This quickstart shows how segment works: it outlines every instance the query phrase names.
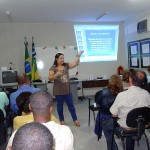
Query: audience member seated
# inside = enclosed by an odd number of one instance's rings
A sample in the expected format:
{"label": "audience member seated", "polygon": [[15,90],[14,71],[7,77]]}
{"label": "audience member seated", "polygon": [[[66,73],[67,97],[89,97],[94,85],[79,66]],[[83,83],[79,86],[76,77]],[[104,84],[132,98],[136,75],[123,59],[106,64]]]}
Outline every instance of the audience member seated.
{"label": "audience member seated", "polygon": [[[130,86],[128,90],[125,91],[118,94],[112,106],[111,105],[110,112],[112,113],[113,117],[117,117],[119,118],[118,123],[119,124],[121,128],[125,129],[126,131],[130,133],[133,129],[128,127],[126,124],[126,118],[129,111],[135,108],[143,107],[148,106],[150,106],[150,97],[149,93],[145,90],[141,89],[140,87],[143,81],[143,73],[140,71],[133,71],[133,72],[129,78],[129,82]],[[129,137],[127,137],[126,140],[126,150],[134,150],[134,147],[135,141],[133,138]]]}
{"label": "audience member seated", "polygon": [[122,73],[122,78],[123,86],[124,90],[125,90],[129,88],[129,78],[131,74],[132,73],[128,70],[124,70]]}
{"label": "audience member seated", "polygon": [[0,144],[2,144],[8,140],[12,132],[12,120],[10,119],[9,110],[9,100],[6,93],[4,92],[0,92],[0,111],[1,111],[0,113],[3,113],[0,115],[3,115],[1,122],[3,120],[2,124],[0,124]]}
{"label": "audience member seated", "polygon": [[[23,92],[17,97],[16,102],[19,109],[18,112],[18,116],[14,118],[13,123],[13,128],[14,130],[17,129],[23,125],[30,122],[33,122],[33,115],[29,105],[30,104],[29,100],[29,96],[30,97],[32,93],[30,92]],[[50,117],[51,119],[51,120],[57,123],[59,123],[59,121],[52,113]]]}
{"label": "audience member seated", "polygon": [[51,132],[45,126],[40,123],[29,123],[19,128],[14,137],[13,144],[12,142],[12,146],[8,147],[7,150],[52,150],[53,146],[53,137]]}
{"label": "audience member seated", "polygon": [[150,93],[150,83],[148,83],[147,76],[145,72],[144,71],[142,72],[143,76],[143,83],[141,84],[141,88],[144,89]]}
{"label": "audience member seated", "polygon": [[[97,115],[97,119],[95,130],[95,132],[102,130],[98,128],[100,128],[101,127],[103,131],[106,139],[107,145],[107,149],[110,150],[111,150],[111,143],[113,131],[113,120],[110,112],[109,109],[113,103],[115,99],[118,94],[118,93],[123,91],[123,85],[122,81],[118,75],[112,75],[110,80],[109,81],[107,88],[106,88],[101,91],[100,92],[96,100],[96,102],[100,107],[101,105],[101,110],[100,114]],[[118,147],[114,139],[113,144],[113,150],[118,150]],[[99,122],[100,119],[100,124]],[[97,134],[99,134],[98,132]]]}
{"label": "audience member seated", "polygon": [[[38,92],[34,93],[30,96],[30,102],[32,113],[33,111],[34,122],[39,122],[46,126],[51,132],[53,136],[55,144],[54,149],[57,150],[73,150],[73,136],[71,131],[70,128],[64,125],[61,125],[50,120],[50,116],[52,112],[52,97],[50,94],[43,91]],[[12,145],[13,137],[14,139],[15,132],[14,132],[11,137],[8,143],[8,145],[7,147]]]}
{"label": "audience member seated", "polygon": [[9,100],[5,92],[0,92],[0,108],[3,112],[4,116],[5,119],[6,115],[5,107],[9,105]]}
{"label": "audience member seated", "polygon": [[149,74],[150,72],[150,65],[146,66],[148,67],[147,70]]}
{"label": "audience member seated", "polygon": [[131,73],[131,74],[136,70],[134,69],[129,69],[129,70]]}
{"label": "audience member seated", "polygon": [[31,92],[32,93],[40,91],[42,89],[31,87],[30,85],[30,81],[27,75],[22,73],[23,74],[19,74],[17,78],[18,84],[18,90],[10,95],[10,105],[11,111],[12,111],[17,114],[18,112],[18,107],[16,103],[16,99],[20,93],[27,91]]}

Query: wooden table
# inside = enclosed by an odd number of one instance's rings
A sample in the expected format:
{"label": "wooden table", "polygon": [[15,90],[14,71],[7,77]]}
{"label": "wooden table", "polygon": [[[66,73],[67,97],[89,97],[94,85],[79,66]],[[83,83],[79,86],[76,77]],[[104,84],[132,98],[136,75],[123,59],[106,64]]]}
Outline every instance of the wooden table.
{"label": "wooden table", "polygon": [[109,81],[109,79],[103,79],[99,80],[90,80],[82,81],[82,93],[84,97],[84,94],[83,89],[86,88],[100,87],[104,87],[108,85]]}

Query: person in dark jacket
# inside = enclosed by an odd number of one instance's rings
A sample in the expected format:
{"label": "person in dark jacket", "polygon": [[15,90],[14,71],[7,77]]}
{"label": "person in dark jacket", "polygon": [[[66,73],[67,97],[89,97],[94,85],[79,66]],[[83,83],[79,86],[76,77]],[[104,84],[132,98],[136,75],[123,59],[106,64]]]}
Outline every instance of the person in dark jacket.
{"label": "person in dark jacket", "polygon": [[[103,132],[106,139],[107,145],[107,149],[110,150],[111,150],[111,145],[113,130],[113,121],[112,116],[109,110],[109,109],[115,100],[115,99],[118,94],[119,93],[123,91],[123,85],[122,81],[118,75],[112,75],[110,80],[109,81],[107,88],[104,89],[100,91],[98,96],[96,100],[97,105],[101,106],[101,110],[100,114],[97,115],[97,120],[100,120],[100,126],[99,125],[98,121],[95,128],[100,127],[101,126]],[[118,150],[118,147],[114,139],[113,144],[113,150]]]}

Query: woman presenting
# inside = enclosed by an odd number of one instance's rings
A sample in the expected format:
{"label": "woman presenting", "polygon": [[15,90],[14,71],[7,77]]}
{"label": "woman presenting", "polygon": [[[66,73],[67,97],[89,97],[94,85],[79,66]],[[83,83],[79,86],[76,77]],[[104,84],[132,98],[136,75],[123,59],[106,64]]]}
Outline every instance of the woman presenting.
{"label": "woman presenting", "polygon": [[72,95],[70,92],[70,82],[68,70],[69,69],[73,68],[77,66],[79,62],[81,54],[84,52],[82,51],[81,50],[78,54],[78,56],[73,62],[67,63],[64,62],[64,55],[61,53],[57,53],[55,56],[54,64],[52,66],[49,71],[49,80],[52,81],[54,80],[53,93],[53,95],[55,95],[57,103],[57,109],[60,121],[63,126],[65,124],[63,112],[63,103],[65,99],[67,105],[70,112],[75,125],[78,127],[81,125],[77,119],[75,108],[73,104],[73,100]]}

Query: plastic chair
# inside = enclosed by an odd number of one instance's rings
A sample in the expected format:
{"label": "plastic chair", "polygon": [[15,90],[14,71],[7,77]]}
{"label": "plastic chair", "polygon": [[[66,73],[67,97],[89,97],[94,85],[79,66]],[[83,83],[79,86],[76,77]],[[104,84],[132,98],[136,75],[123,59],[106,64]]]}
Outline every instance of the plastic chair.
{"label": "plastic chair", "polygon": [[93,112],[94,124],[96,120],[95,117],[95,112],[99,112],[99,114],[101,109],[100,106],[96,105],[96,103],[91,105],[91,99],[92,101],[91,97],[87,97],[89,101],[88,105],[89,103],[88,109],[89,107],[89,115],[88,126],[90,126],[90,112],[91,110]]}
{"label": "plastic chair", "polygon": [[[132,130],[129,132],[128,130],[128,132],[124,129],[120,129],[120,132],[119,130],[118,135],[121,139],[123,146],[123,150],[125,150],[126,147],[125,142],[125,138],[130,137],[132,137],[136,142],[137,140],[139,146],[139,142],[142,136],[144,135],[146,140],[147,148],[149,150],[150,150],[149,142],[147,136],[145,132],[146,125],[149,123],[150,123],[150,108],[148,107],[139,107],[141,108],[136,108],[130,111],[127,116],[126,123],[128,127],[132,128],[136,128],[136,130]],[[116,123],[114,123],[114,133],[115,131],[115,127]],[[112,141],[113,141],[114,135],[113,133]],[[111,149],[113,150],[113,148]],[[115,119],[114,120],[115,122]]]}

